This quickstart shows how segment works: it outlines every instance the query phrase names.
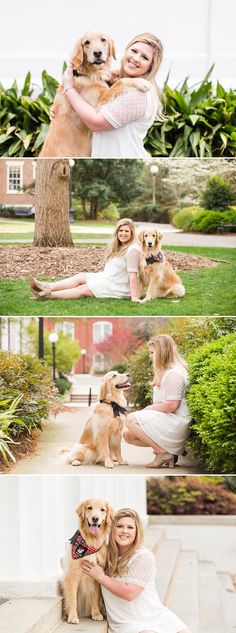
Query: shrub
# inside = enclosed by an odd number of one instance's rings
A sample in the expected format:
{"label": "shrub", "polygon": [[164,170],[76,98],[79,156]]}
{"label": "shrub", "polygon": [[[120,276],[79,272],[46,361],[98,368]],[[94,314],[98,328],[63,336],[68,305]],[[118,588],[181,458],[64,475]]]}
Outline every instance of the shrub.
{"label": "shrub", "polygon": [[203,211],[196,216],[194,224],[194,229],[200,232],[207,233],[212,233],[216,232],[218,228],[224,224],[236,223],[236,212],[232,210],[226,211],[215,211],[207,210]]}
{"label": "shrub", "polygon": [[72,382],[65,377],[60,377],[56,379],[56,386],[60,394],[62,395],[67,391],[71,389],[72,383]]}
{"label": "shrub", "polygon": [[157,205],[149,204],[143,204],[138,206],[133,206],[123,207],[120,211],[120,218],[127,217],[131,218],[133,221],[152,222],[161,222],[168,221],[169,217],[167,211],[163,209]]}
{"label": "shrub", "polygon": [[170,477],[154,477],[149,479],[147,485],[147,494],[148,514],[154,515],[158,515],[162,514],[167,515],[223,515],[236,514],[236,495],[232,492],[225,490],[223,486],[210,480],[211,479],[202,481],[202,477]]}
{"label": "shrub", "polygon": [[1,400],[7,399],[9,401],[22,396],[18,411],[19,416],[24,423],[24,428],[15,421],[11,426],[11,436],[16,437],[26,430],[30,433],[33,428],[41,428],[41,420],[46,417],[48,413],[50,402],[53,398],[55,393],[54,387],[51,378],[51,371],[47,367],[43,366],[40,360],[29,355],[14,354],[9,352],[0,352],[0,359],[1,391]]}
{"label": "shrub", "polygon": [[195,225],[195,221],[198,214],[202,212],[204,210],[200,207],[196,206],[192,206],[190,207],[186,207],[181,209],[176,212],[175,213],[172,218],[172,223],[178,228],[186,231],[193,230]]}
{"label": "shrub", "polygon": [[236,150],[236,117],[235,113],[236,97],[235,90],[226,91],[218,81],[216,89],[210,79],[213,65],[200,85],[190,87],[186,78],[180,88],[173,90],[167,85],[168,76],[164,86],[166,122],[155,121],[147,134],[145,146],[152,156],[169,156],[173,157],[188,156],[202,157],[217,156],[235,156]]}
{"label": "shrub", "polygon": [[131,356],[128,362],[128,370],[131,376],[131,382],[132,386],[130,390],[130,401],[134,406],[134,408],[142,408],[152,403],[152,388],[151,383],[153,379],[153,375],[152,364],[149,357],[148,345],[145,343]]}
{"label": "shrub", "polygon": [[116,204],[112,203],[109,204],[109,205],[100,211],[98,213],[98,217],[101,221],[101,219],[105,219],[113,221],[117,221],[119,219],[120,215]]}
{"label": "shrub", "polygon": [[236,457],[235,452],[236,438],[235,415],[235,399],[236,385],[235,375],[236,353],[236,334],[229,334],[216,340],[203,345],[188,356],[188,363],[190,371],[190,387],[187,397],[188,403],[192,417],[191,432],[188,443],[195,456],[200,456],[210,472],[235,473],[236,467]]}
{"label": "shrub", "polygon": [[112,367],[110,369],[110,371],[118,371],[120,373],[126,373],[127,371],[127,363],[123,362],[122,362],[112,365]]}
{"label": "shrub", "polygon": [[230,205],[236,202],[236,195],[231,185],[222,177],[216,175],[208,179],[206,187],[202,192],[201,201],[202,206],[206,209],[213,209],[216,211],[223,211],[227,210]]}

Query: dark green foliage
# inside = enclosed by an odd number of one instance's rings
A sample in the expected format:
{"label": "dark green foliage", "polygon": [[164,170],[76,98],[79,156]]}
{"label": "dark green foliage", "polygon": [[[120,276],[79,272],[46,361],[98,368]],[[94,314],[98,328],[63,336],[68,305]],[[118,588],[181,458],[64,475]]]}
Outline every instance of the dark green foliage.
{"label": "dark green foliage", "polygon": [[203,210],[201,207],[195,206],[191,206],[180,209],[176,211],[172,218],[172,222],[174,226],[185,231],[191,231],[195,229],[195,225],[196,219]]}
{"label": "dark green foliage", "polygon": [[223,484],[212,481],[212,478],[192,477],[173,477],[153,477],[148,480],[147,489],[147,494],[148,514],[155,515],[222,515],[232,515],[236,514],[236,495],[225,488]]}
{"label": "dark green foliage", "polygon": [[223,177],[215,175],[208,179],[206,187],[202,193],[201,202],[202,206],[206,209],[211,209],[215,211],[225,211],[232,205],[236,202],[236,195],[231,185]]}
{"label": "dark green foliage", "polygon": [[190,387],[187,397],[190,410],[192,416],[191,433],[188,443],[195,456],[200,456],[210,472],[229,473],[236,473],[236,456],[235,452],[236,438],[235,409],[236,377],[235,373],[236,359],[236,334],[229,334],[214,341],[204,344],[187,357],[190,373]]}
{"label": "dark green foliage", "polygon": [[126,206],[121,208],[120,213],[120,217],[130,217],[133,221],[152,222],[168,222],[169,218],[168,214],[166,210],[157,205],[149,204],[141,204],[133,206]]}
{"label": "dark green foliage", "polygon": [[216,232],[218,228],[225,224],[236,223],[236,211],[232,210],[226,211],[220,211],[206,210],[201,212],[196,216],[193,229],[194,230],[204,233],[212,233]]}
{"label": "dark green foliage", "polygon": [[65,392],[70,390],[72,386],[73,383],[65,377],[58,377],[56,380],[56,386],[60,394],[63,395]]}
{"label": "dark green foliage", "polygon": [[119,362],[121,363],[115,363],[110,369],[110,371],[116,371],[120,373],[126,373],[127,369],[127,363],[123,362]]}
{"label": "dark green foliage", "polygon": [[165,83],[164,92],[164,97],[166,121],[163,123],[159,121],[154,122],[147,135],[145,146],[152,156],[169,156],[173,157],[188,156],[202,157],[217,156],[235,156],[236,152],[236,91],[232,90],[226,91],[218,81],[215,89],[210,77],[213,68],[212,66],[201,84],[189,88],[187,77],[179,88],[173,90],[167,85],[168,77]]}
{"label": "dark green foliage", "polygon": [[130,390],[130,400],[133,404],[135,409],[144,407],[148,405],[152,402],[152,388],[151,383],[153,379],[153,375],[152,364],[149,357],[149,351],[147,343],[145,343],[130,357],[128,365],[128,370],[131,376],[131,382],[132,386]]}

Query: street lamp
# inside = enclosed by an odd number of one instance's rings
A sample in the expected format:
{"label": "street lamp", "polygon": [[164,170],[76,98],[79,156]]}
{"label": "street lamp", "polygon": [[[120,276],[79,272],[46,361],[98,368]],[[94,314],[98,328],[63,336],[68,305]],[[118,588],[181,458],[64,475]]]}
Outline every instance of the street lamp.
{"label": "street lamp", "polygon": [[82,349],[81,351],[82,359],[82,373],[85,374],[85,359],[87,352],[87,350],[86,349]]}
{"label": "street lamp", "polygon": [[156,176],[159,170],[158,166],[154,165],[151,165],[150,167],[150,171],[153,177],[152,195],[152,204],[155,205],[156,201]]}
{"label": "street lamp", "polygon": [[70,223],[74,223],[74,210],[72,206],[72,178],[73,168],[75,164],[75,163],[74,159],[69,159],[70,174],[69,185],[69,213]]}
{"label": "street lamp", "polygon": [[55,383],[56,379],[56,344],[58,340],[58,336],[56,332],[52,332],[49,336],[49,341],[51,342],[52,346],[52,353],[53,371],[53,380]]}

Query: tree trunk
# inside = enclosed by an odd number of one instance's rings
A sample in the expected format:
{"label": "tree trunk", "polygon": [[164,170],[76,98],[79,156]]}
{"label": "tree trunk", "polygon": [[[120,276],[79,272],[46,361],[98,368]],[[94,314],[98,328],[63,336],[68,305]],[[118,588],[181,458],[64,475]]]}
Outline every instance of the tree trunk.
{"label": "tree trunk", "polygon": [[69,195],[70,173],[69,163],[67,159],[46,159],[40,158],[37,160],[36,183],[35,227],[33,246],[70,247],[74,246],[70,231],[69,216]]}

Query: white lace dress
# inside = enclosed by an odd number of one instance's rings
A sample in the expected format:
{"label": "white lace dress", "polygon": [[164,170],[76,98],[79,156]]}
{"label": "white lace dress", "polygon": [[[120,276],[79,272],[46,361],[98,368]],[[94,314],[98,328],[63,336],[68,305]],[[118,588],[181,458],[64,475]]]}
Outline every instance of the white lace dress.
{"label": "white lace dress", "polygon": [[93,295],[98,298],[125,298],[131,296],[129,277],[129,273],[138,271],[140,259],[140,248],[138,244],[134,243],[127,250],[125,255],[113,257],[107,261],[103,271],[95,273],[86,273],[86,282]]}
{"label": "white lace dress", "polygon": [[167,400],[180,400],[177,410],[173,413],[168,413],[145,409],[135,412],[133,415],[145,433],[162,448],[166,451],[177,455],[182,453],[187,435],[190,422],[190,416],[185,396],[186,389],[188,385],[188,375],[186,369],[179,364],[175,364],[172,368],[165,371],[162,377],[160,387],[154,387],[153,394],[153,403],[161,403]]}
{"label": "white lace dress", "polygon": [[154,87],[146,92],[142,92],[132,88],[111,100],[110,102],[102,106],[99,111],[114,129],[106,131],[94,132],[92,139],[92,158],[146,158],[150,156],[143,146],[144,139],[155,118],[157,108]]}
{"label": "white lace dress", "polygon": [[155,584],[155,577],[156,573],[154,556],[148,548],[142,547],[131,557],[125,574],[121,577],[115,577],[115,580],[129,584],[137,585],[144,588],[137,598],[132,601],[127,601],[114,595],[106,589],[102,587],[102,591],[107,613],[108,625],[108,629],[109,633],[140,633],[147,630],[156,633],[178,633],[187,627],[174,613],[164,606],[160,601]]}

